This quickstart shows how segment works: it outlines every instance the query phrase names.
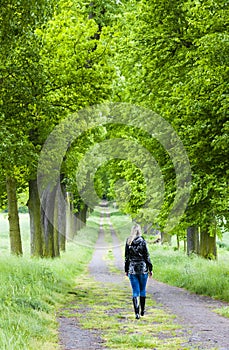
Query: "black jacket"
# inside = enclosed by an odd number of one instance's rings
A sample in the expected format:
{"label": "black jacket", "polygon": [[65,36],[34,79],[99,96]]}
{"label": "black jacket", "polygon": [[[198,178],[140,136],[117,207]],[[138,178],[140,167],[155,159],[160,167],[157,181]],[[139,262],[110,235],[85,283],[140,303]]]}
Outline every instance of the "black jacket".
{"label": "black jacket", "polygon": [[148,271],[152,272],[152,268],[153,268],[150,258],[146,243],[146,242],[142,236],[135,238],[130,245],[126,242],[125,253],[125,272],[131,274],[143,274],[148,272]]}

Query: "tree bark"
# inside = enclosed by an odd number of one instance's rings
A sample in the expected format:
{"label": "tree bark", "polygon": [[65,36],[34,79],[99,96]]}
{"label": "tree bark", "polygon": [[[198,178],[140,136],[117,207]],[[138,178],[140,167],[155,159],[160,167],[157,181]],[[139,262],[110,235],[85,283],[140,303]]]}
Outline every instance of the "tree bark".
{"label": "tree bark", "polygon": [[165,244],[171,245],[171,241],[172,237],[170,234],[163,232],[161,232],[161,241],[162,245]]}
{"label": "tree bark", "polygon": [[64,195],[62,189],[62,187],[58,185],[57,189],[56,190],[55,200],[54,213],[54,253],[55,257],[60,256],[60,250],[61,246],[63,248],[61,250],[65,251],[65,240],[66,234],[65,230],[66,218],[66,205]]}
{"label": "tree bark", "polygon": [[8,202],[8,209],[9,231],[11,252],[11,253],[15,255],[22,255],[23,253],[22,248],[22,244],[20,230],[17,199],[16,188],[16,181],[13,177],[9,176],[7,176],[6,181],[7,196]]}
{"label": "tree bark", "polygon": [[78,212],[74,215],[76,215],[76,232],[80,230],[82,227],[82,223],[80,217],[80,212]]}
{"label": "tree bark", "polygon": [[199,238],[198,227],[196,226],[189,226],[187,230],[187,254],[190,255],[193,253],[195,254],[199,254],[199,248],[200,250],[199,242]]}
{"label": "tree bark", "polygon": [[41,221],[41,206],[37,185],[37,181],[35,180],[30,180],[29,183],[29,196],[28,205],[30,218],[30,222],[31,244],[31,255],[34,256],[39,257],[43,257],[44,255],[44,238]]}
{"label": "tree bark", "polygon": [[86,223],[87,217],[87,213],[88,205],[87,207],[86,203],[80,211],[79,214],[80,226],[81,226],[80,228],[84,227]]}
{"label": "tree bark", "polygon": [[55,258],[53,257],[59,256],[58,246],[58,242],[59,242],[56,238],[56,233],[54,229],[54,224],[55,220],[54,216],[55,210],[56,188],[56,186],[55,185],[52,189],[49,185],[44,191],[42,195],[42,201],[41,216],[44,233],[44,257],[50,257]]}
{"label": "tree bark", "polygon": [[[55,224],[53,228],[53,257],[59,257],[60,255],[60,243],[59,236],[58,223],[58,219],[57,214],[58,216],[57,210],[55,210],[54,218],[55,222]],[[56,216],[56,221],[55,219]]]}
{"label": "tree bark", "polygon": [[58,215],[58,222],[59,240],[60,250],[63,251],[67,250],[66,249],[66,217],[67,213],[66,202],[66,190],[65,186],[62,182],[62,178],[64,177],[61,177],[61,192],[62,196],[58,193],[57,201]]}
{"label": "tree bark", "polygon": [[176,235],[177,241],[177,248],[179,251],[180,247],[180,243],[179,236],[178,234]]}
{"label": "tree bark", "polygon": [[87,220],[88,216],[88,206],[85,204],[82,211],[82,219],[84,224],[86,225]]}
{"label": "tree bark", "polygon": [[184,237],[184,252],[188,251],[187,250],[187,241]]}
{"label": "tree bark", "polygon": [[74,226],[73,221],[74,219],[73,217],[72,194],[68,192],[66,194],[66,201],[67,205],[66,212],[66,237],[71,240],[74,238],[74,230],[73,226]]}
{"label": "tree bark", "polygon": [[201,231],[200,238],[200,256],[207,259],[211,259],[212,260],[217,258],[216,236],[216,234],[212,235],[210,235],[209,228],[205,229],[206,230]]}

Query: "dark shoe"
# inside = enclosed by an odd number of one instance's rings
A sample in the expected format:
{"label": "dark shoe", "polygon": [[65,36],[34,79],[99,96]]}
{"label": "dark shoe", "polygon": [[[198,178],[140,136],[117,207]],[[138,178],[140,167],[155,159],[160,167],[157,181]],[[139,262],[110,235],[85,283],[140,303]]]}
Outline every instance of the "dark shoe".
{"label": "dark shoe", "polygon": [[133,297],[133,302],[134,308],[136,319],[139,319],[140,318],[139,311],[138,298],[137,297]]}
{"label": "dark shoe", "polygon": [[146,297],[142,296],[140,296],[140,300],[141,312],[141,316],[144,316],[145,310],[145,303]]}

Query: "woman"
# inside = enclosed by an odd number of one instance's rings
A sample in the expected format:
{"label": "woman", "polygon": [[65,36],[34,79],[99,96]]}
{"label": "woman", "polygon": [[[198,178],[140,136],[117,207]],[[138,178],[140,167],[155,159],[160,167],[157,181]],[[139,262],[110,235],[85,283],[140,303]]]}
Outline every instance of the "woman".
{"label": "woman", "polygon": [[145,311],[146,287],[148,275],[152,276],[152,265],[146,243],[144,239],[141,234],[141,230],[140,225],[136,224],[131,228],[131,233],[126,242],[125,253],[125,274],[129,277],[132,288],[133,296],[133,302],[136,319],[140,318],[139,312],[139,308],[138,297],[140,296],[141,317],[143,316]]}

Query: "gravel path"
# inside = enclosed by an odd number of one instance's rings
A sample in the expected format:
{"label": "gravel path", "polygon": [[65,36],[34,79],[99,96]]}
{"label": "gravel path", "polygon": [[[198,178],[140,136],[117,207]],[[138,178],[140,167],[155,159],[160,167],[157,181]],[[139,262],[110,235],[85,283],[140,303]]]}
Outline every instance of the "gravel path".
{"label": "gravel path", "polygon": [[[183,348],[196,349],[200,349],[229,350],[229,319],[218,315],[212,311],[215,309],[228,304],[205,297],[192,294],[183,289],[171,286],[157,281],[153,279],[149,279],[147,289],[148,294],[158,303],[158,307],[162,308],[176,316],[175,321],[183,326],[182,332],[187,341]],[[123,258],[119,241],[109,221],[109,213],[104,208],[104,217],[101,221],[99,236],[89,268],[90,274],[97,280],[102,283],[110,282],[120,284],[129,283],[123,273]],[[60,339],[61,349],[68,350],[78,350],[89,349],[87,350],[105,349],[104,344],[97,333],[81,329],[75,318],[69,318],[59,317],[60,329]],[[104,233],[102,223],[105,219],[110,224],[110,228],[113,245],[113,252],[116,267],[121,270],[120,274],[110,272],[105,259],[108,249],[110,249],[109,244],[104,241]]]}
{"label": "gravel path", "polygon": [[198,349],[207,349],[212,348],[222,350],[229,350],[229,319],[216,314],[213,310],[222,306],[229,305],[218,301],[216,301],[210,298],[196,295],[197,294],[192,294],[185,290],[177,287],[169,286],[163,283],[154,280],[153,283],[148,286],[148,293],[151,293],[154,299],[159,303],[160,303],[176,316],[176,321],[184,326],[184,333],[188,339],[187,345],[198,345]]}

